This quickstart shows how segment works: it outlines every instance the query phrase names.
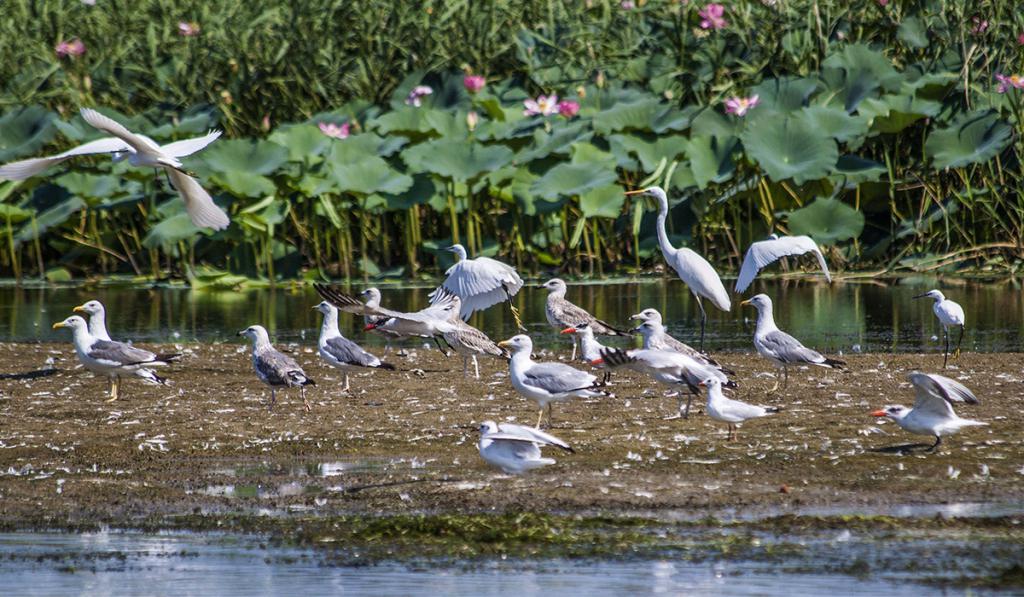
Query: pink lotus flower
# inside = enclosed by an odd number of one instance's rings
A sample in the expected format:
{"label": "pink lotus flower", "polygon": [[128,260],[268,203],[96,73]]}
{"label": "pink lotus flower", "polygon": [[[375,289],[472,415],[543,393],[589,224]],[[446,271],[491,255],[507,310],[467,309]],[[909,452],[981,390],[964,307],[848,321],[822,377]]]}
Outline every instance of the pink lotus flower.
{"label": "pink lotus flower", "polygon": [[565,118],[570,119],[578,114],[581,105],[578,102],[570,100],[564,100],[559,102],[557,106],[559,114]]}
{"label": "pink lotus flower", "polygon": [[179,35],[186,37],[190,37],[197,36],[200,32],[200,27],[198,23],[181,21],[177,25]]}
{"label": "pink lotus flower", "polygon": [[989,22],[983,19],[979,16],[973,16],[972,21],[973,25],[971,30],[972,34],[979,35],[984,34],[989,27]]}
{"label": "pink lotus flower", "polygon": [[748,98],[743,98],[738,96],[730,98],[725,101],[725,113],[734,115],[738,117],[742,117],[748,112],[759,104],[759,96],[755,95]]}
{"label": "pink lotus flower", "polygon": [[420,85],[413,88],[410,92],[405,101],[406,105],[411,105],[415,107],[419,107],[422,105],[421,98],[427,95],[431,95],[433,92],[432,87]]}
{"label": "pink lotus flower", "polygon": [[527,116],[541,115],[546,116],[553,115],[559,111],[557,95],[553,94],[549,96],[540,95],[536,100],[529,99],[524,101],[524,115]]}
{"label": "pink lotus flower", "polygon": [[1024,32],[1023,32],[1018,35],[1016,39],[1018,44],[1020,45],[1024,45]]}
{"label": "pink lotus flower", "polygon": [[636,4],[634,0],[621,0],[620,5],[621,9],[626,10],[631,10],[636,8]]}
{"label": "pink lotus flower", "polygon": [[83,55],[86,51],[85,45],[79,38],[74,38],[70,40],[61,42],[55,46],[55,51],[58,57],[62,58],[69,57],[77,57]]}
{"label": "pink lotus flower", "polygon": [[726,27],[728,23],[724,18],[724,5],[713,3],[707,5],[702,9],[698,13],[702,20],[699,26],[704,29],[722,29]]}
{"label": "pink lotus flower", "polygon": [[888,5],[889,1],[890,0],[877,0],[878,4],[883,7],[885,7]]}
{"label": "pink lotus flower", "polygon": [[332,123],[322,122],[318,124],[318,126],[322,133],[329,137],[340,139],[346,139],[350,134],[350,124],[346,122],[339,125]]}
{"label": "pink lotus flower", "polygon": [[1010,88],[1020,89],[1024,89],[1024,76],[1018,75],[1011,75],[1007,76],[998,73],[994,75],[999,84],[997,90],[998,93],[1006,93]]}
{"label": "pink lotus flower", "polygon": [[474,94],[482,90],[486,85],[486,80],[483,76],[477,75],[466,75],[463,79],[464,86],[467,91]]}

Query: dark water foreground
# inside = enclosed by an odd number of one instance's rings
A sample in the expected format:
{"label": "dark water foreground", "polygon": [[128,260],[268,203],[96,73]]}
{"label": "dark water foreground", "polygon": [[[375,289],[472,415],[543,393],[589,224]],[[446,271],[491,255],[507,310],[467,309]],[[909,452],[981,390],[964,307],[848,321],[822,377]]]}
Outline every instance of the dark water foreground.
{"label": "dark water foreground", "polygon": [[[759,291],[773,297],[777,323],[810,345],[834,352],[917,352],[941,347],[941,332],[927,299],[913,300],[913,295],[938,287],[964,307],[968,323],[963,346],[968,350],[988,352],[1019,351],[1024,333],[1024,292],[1013,280],[990,284],[956,279],[907,278],[891,279],[858,279],[827,285],[813,278],[804,281],[760,280],[742,297],[734,295],[732,312],[724,313],[709,306],[708,349],[750,351],[755,311],[738,303]],[[108,287],[20,288],[0,285],[0,341],[65,340],[67,335],[50,329],[51,324],[66,317],[74,306],[95,297],[108,306],[108,326],[115,337],[149,342],[214,341],[235,339],[235,333],[256,322],[264,325],[277,338],[291,341],[315,338],[320,316],[310,308],[320,300],[310,286],[238,290]],[[650,306],[661,310],[673,334],[693,343],[699,326],[698,311],[692,296],[679,280],[672,278],[650,278],[639,281],[595,281],[571,285],[567,297],[613,325],[629,326],[628,316]],[[535,280],[515,298],[530,333],[544,345],[555,342],[555,331],[547,325],[544,315],[545,290],[537,288]],[[381,286],[385,306],[400,310],[414,310],[426,307],[429,288]],[[495,307],[475,316],[472,323],[497,339],[515,334],[514,322],[506,309]],[[361,322],[345,315],[342,319],[343,332],[374,346],[381,340],[363,333]],[[351,286],[354,293],[366,286]]]}

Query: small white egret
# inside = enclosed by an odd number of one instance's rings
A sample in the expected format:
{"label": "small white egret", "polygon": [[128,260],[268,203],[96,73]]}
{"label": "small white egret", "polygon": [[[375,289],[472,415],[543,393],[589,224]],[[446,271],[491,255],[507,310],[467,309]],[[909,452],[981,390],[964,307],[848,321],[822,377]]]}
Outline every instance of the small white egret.
{"label": "small white egret", "polygon": [[[79,360],[85,368],[99,375],[106,375],[110,381],[110,402],[117,400],[121,376],[129,374],[136,375],[137,369],[166,365],[181,355],[175,354],[160,355],[122,343],[96,338],[88,330],[88,324],[81,316],[71,316],[64,320],[53,324],[52,329],[68,328],[72,330],[74,347]],[[165,383],[164,379],[152,374],[156,382]]]}
{"label": "small white egret", "polygon": [[[523,286],[523,281],[514,268],[500,261],[486,257],[469,258],[466,249],[459,243],[445,249],[457,255],[457,262],[445,272],[445,279],[440,287],[458,296],[462,302],[460,315],[463,320],[468,320],[475,311],[483,310],[502,302],[508,302],[519,329],[523,329],[518,311],[512,302],[512,297],[516,295]],[[432,300],[441,294],[436,290],[429,295]]]}
{"label": "small white egret", "polygon": [[521,474],[530,470],[555,463],[554,459],[541,457],[541,448],[548,445],[557,447],[570,453],[575,452],[566,442],[552,435],[534,428],[507,423],[498,424],[492,421],[484,421],[479,429],[481,435],[478,444],[478,449],[481,456],[487,463],[509,474]]}
{"label": "small white egret", "polygon": [[952,402],[978,404],[978,399],[970,390],[955,380],[936,374],[927,374],[915,371],[909,374],[908,378],[915,387],[916,397],[914,406],[910,409],[901,405],[892,405],[870,413],[877,417],[888,417],[893,420],[902,428],[911,433],[935,437],[935,442],[929,449],[930,453],[938,448],[944,435],[950,435],[965,427],[989,425],[983,422],[961,418],[953,411]]}
{"label": "small white egret", "polygon": [[943,327],[945,341],[943,369],[947,367],[950,345],[949,327],[959,326],[960,332],[953,358],[959,358],[960,350],[965,328],[965,315],[962,307],[957,303],[945,298],[941,291],[934,289],[912,298],[933,298],[933,311]]}
{"label": "small white egret", "polygon": [[312,308],[323,314],[321,330],[318,340],[318,351],[321,357],[330,365],[341,370],[344,375],[344,383],[343,392],[348,392],[350,388],[350,382],[349,373],[353,371],[372,369],[395,370],[394,366],[384,362],[341,334],[338,323],[338,309],[324,300]]}
{"label": "small white egret", "polygon": [[[546,300],[545,312],[548,323],[559,331],[585,323],[590,324],[591,330],[596,334],[618,336],[629,336],[629,332],[618,329],[603,321],[597,319],[584,309],[574,304],[565,298],[567,287],[565,281],[559,278],[554,278],[539,286],[550,291]],[[578,340],[574,339],[571,361],[576,359]]]}
{"label": "small white egret", "polygon": [[531,357],[533,346],[532,340],[527,335],[518,335],[498,343],[498,346],[509,349],[512,355],[510,362],[510,381],[517,392],[538,404],[540,411],[536,427],[539,429],[546,406],[548,413],[548,424],[551,425],[551,403],[565,401],[572,397],[584,398],[610,395],[598,387],[596,376],[560,363],[535,363]]}
{"label": "small white egret", "polygon": [[812,252],[816,257],[819,265],[827,281],[831,283],[831,277],[824,256],[815,242],[808,236],[785,236],[781,237],[772,233],[767,240],[751,243],[745,255],[734,290],[738,293],[742,293],[748,288],[762,268],[783,257],[801,255]]}
{"label": "small white egret", "polygon": [[778,412],[779,408],[769,408],[753,405],[725,397],[722,391],[721,383],[719,379],[712,377],[703,381],[700,385],[707,388],[707,403],[706,407],[708,416],[714,420],[728,423],[728,433],[727,442],[737,439],[739,426],[747,420],[762,417],[772,413]]}
{"label": "small white egret", "polygon": [[184,172],[179,159],[202,150],[221,135],[220,131],[212,131],[205,136],[174,142],[161,146],[148,137],[133,133],[116,121],[88,108],[83,108],[80,113],[88,124],[114,136],[93,141],[56,155],[13,162],[0,167],[0,177],[12,180],[25,180],[69,158],[88,154],[112,153],[116,162],[125,159],[133,166],[158,168],[164,171],[184,202],[187,213],[195,226],[202,228],[222,229],[227,227],[230,221],[226,213],[214,203],[210,196],[195,179]]}
{"label": "small white egret", "polygon": [[703,353],[707,315],[702,303],[702,297],[706,298],[722,311],[728,311],[732,308],[730,298],[718,274],[708,261],[691,249],[684,247],[678,249],[672,246],[667,234],[666,224],[669,208],[667,197],[663,188],[653,186],[645,189],[627,192],[626,195],[641,194],[653,197],[659,204],[659,214],[657,220],[657,230],[660,248],[666,261],[677,273],[680,278],[689,288],[694,295],[701,313],[701,328],[699,350]]}
{"label": "small white egret", "polygon": [[[788,383],[788,366],[793,365],[807,364],[839,369],[845,367],[845,362],[839,360],[828,358],[802,344],[792,336],[782,331],[776,326],[773,315],[773,307],[771,299],[766,294],[758,294],[740,304],[753,306],[759,311],[754,338],[754,344],[759,353],[784,371],[784,390]],[[770,392],[777,390],[779,384],[777,380]]]}
{"label": "small white egret", "polygon": [[272,409],[276,402],[276,388],[281,387],[299,387],[305,410],[310,411],[311,407],[305,396],[305,385],[315,385],[314,380],[310,379],[303,370],[293,358],[278,351],[270,343],[268,332],[263,326],[253,325],[241,331],[237,335],[247,337],[252,343],[252,360],[255,372],[260,380],[271,388],[271,397],[269,408]]}

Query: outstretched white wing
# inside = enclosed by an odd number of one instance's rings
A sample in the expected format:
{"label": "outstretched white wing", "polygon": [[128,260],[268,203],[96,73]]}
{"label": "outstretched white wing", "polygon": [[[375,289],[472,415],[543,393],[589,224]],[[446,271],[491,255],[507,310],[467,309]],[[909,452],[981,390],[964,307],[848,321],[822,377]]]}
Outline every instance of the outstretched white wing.
{"label": "outstretched white wing", "polygon": [[11,180],[25,180],[69,158],[84,155],[119,152],[124,151],[133,151],[131,147],[121,139],[114,137],[108,137],[95,140],[73,148],[53,156],[34,158],[13,162],[0,166],[0,178]]}
{"label": "outstretched white wing", "polygon": [[550,434],[535,428],[509,423],[499,423],[499,433],[488,434],[487,437],[492,438],[512,439],[556,446],[565,450],[572,452],[573,450],[566,442]]}
{"label": "outstretched white wing", "polygon": [[191,155],[203,149],[222,135],[221,131],[217,130],[212,130],[205,136],[182,140],[169,143],[160,147],[161,151],[165,154],[175,158],[179,158]]}
{"label": "outstretched white wing", "polygon": [[[513,267],[499,261],[484,257],[472,259],[463,259],[447,270],[442,287],[459,297],[462,303],[459,315],[467,321],[473,312],[485,309],[507,300],[509,296],[513,296],[523,287],[523,281]],[[430,295],[432,301],[436,295],[436,291]]]}
{"label": "outstretched white wing", "polygon": [[172,184],[181,196],[188,214],[193,224],[200,228],[210,228],[217,230],[226,228],[230,222],[228,215],[218,206],[214,202],[206,190],[193,178],[173,168],[165,169]]}
{"label": "outstretched white wing", "polygon": [[916,389],[916,400],[913,410],[929,412],[942,417],[950,417],[954,415],[952,407],[953,402],[972,404],[978,404],[978,399],[970,389],[956,381],[942,375],[913,372],[907,376]]}
{"label": "outstretched white wing", "polygon": [[102,130],[117,137],[129,145],[138,153],[151,156],[155,158],[162,157],[159,146],[153,140],[133,133],[119,123],[110,118],[105,116],[94,110],[87,108],[81,108],[81,115],[86,122],[97,129]]}
{"label": "outstretched white wing", "polygon": [[824,257],[816,243],[809,236],[788,236],[779,238],[756,242],[750,245],[744,259],[735,287],[736,293],[742,293],[747,289],[762,268],[783,257],[814,253],[827,280],[831,282],[830,274]]}

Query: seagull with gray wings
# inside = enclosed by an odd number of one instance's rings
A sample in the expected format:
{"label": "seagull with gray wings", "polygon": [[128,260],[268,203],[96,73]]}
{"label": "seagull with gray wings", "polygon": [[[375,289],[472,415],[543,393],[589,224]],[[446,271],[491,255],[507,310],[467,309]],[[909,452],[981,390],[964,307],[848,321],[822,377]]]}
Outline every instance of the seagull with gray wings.
{"label": "seagull with gray wings", "polygon": [[[90,300],[83,304],[73,308],[73,312],[78,313],[84,313],[88,315],[88,328],[89,332],[92,336],[101,340],[111,341],[106,326],[106,311],[104,306],[99,300]],[[133,374],[147,382],[153,384],[166,384],[166,379],[158,375],[153,369],[142,367],[133,370]]]}
{"label": "seagull with gray wings", "polygon": [[530,470],[555,463],[554,459],[542,457],[541,448],[547,446],[554,446],[571,453],[575,452],[566,442],[541,430],[509,423],[496,423],[492,421],[484,421],[480,427],[480,438],[478,444],[478,449],[481,456],[487,463],[509,474],[521,474]]}
{"label": "seagull with gray wings", "polygon": [[[588,324],[595,335],[628,336],[628,332],[615,328],[609,324],[596,318],[588,312],[566,299],[567,286],[563,279],[553,278],[540,286],[550,291],[546,300],[545,314],[550,325],[560,331],[569,328],[575,328],[582,324]],[[579,341],[575,335],[571,360],[575,360]]]}
{"label": "seagull with gray wings", "polygon": [[913,371],[907,377],[915,388],[916,398],[913,408],[908,408],[902,405],[892,405],[873,412],[873,416],[890,418],[902,428],[911,433],[935,437],[935,443],[929,448],[929,452],[935,451],[939,446],[944,435],[950,435],[966,427],[989,425],[983,422],[961,418],[953,410],[952,403],[978,404],[978,400],[971,390],[957,381],[938,374],[929,374]]}
{"label": "seagull with gray wings", "polygon": [[269,406],[271,410],[276,402],[276,388],[281,387],[299,387],[301,396],[306,410],[310,412],[311,408],[305,396],[305,385],[316,385],[313,380],[309,378],[293,358],[278,351],[271,345],[267,331],[263,326],[253,325],[241,331],[237,335],[247,337],[252,343],[252,360],[255,372],[260,380],[271,388],[271,398]]}
{"label": "seagull with gray wings", "polygon": [[395,370],[394,366],[384,362],[341,334],[338,323],[338,310],[328,302],[324,301],[312,308],[323,314],[321,330],[318,341],[318,351],[322,359],[332,366],[341,370],[344,375],[344,386],[342,391],[346,392],[350,390],[349,372],[372,369]]}
{"label": "seagull with gray wings", "polygon": [[[136,375],[137,369],[159,366],[164,366],[181,355],[175,354],[161,355],[122,343],[98,338],[89,333],[87,322],[80,316],[73,316],[52,325],[53,329],[68,328],[72,330],[74,344],[77,357],[84,367],[94,373],[107,376],[110,380],[110,402],[117,400],[121,375]],[[157,382],[163,383],[167,381],[153,374]]]}

